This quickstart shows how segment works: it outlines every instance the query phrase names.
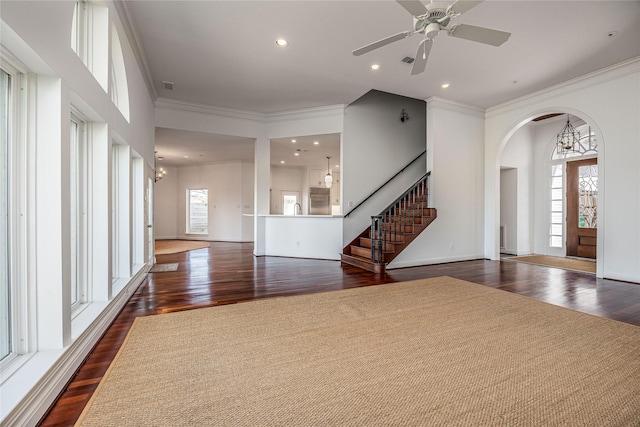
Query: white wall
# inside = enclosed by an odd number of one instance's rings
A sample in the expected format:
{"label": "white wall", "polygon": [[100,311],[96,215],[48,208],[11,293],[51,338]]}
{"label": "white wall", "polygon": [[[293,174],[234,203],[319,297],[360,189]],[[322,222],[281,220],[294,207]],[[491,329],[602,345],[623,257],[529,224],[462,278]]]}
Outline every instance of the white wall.
{"label": "white wall", "polygon": [[[341,157],[343,166],[340,168],[342,181],[342,212],[347,213],[354,207],[425,150],[425,105],[424,101],[372,90],[348,106],[345,111],[345,118]],[[415,164],[372,199],[344,220],[344,244],[348,243],[370,224],[370,217],[377,214],[404,192],[426,172],[424,164]],[[410,118],[402,123],[400,118],[403,108]]]}
{"label": "white wall", "polygon": [[484,121],[483,112],[475,108],[431,97],[427,102],[427,168],[431,170],[430,183],[430,207],[437,208],[437,219],[424,231],[395,259],[389,264],[388,268],[395,268],[477,258],[482,256],[483,232],[482,228],[483,212],[482,166]]}
{"label": "white wall", "polygon": [[598,156],[600,189],[599,204],[597,264],[597,276],[640,283],[640,224],[637,220],[637,213],[640,208],[640,129],[637,122],[640,115],[640,59],[636,58],[606,69],[487,110],[485,137],[485,190],[486,194],[485,223],[485,256],[492,259],[499,259],[499,164],[503,147],[515,130],[534,117],[548,113],[561,111],[580,117],[588,123],[594,130],[599,141],[599,152]]}
{"label": "white wall", "polygon": [[505,240],[504,248],[500,248],[502,253],[517,254],[518,218],[517,210],[518,182],[518,173],[517,169],[511,168],[506,168],[500,170],[501,181],[500,194],[501,198],[500,209],[500,221],[501,227],[504,227]]}
{"label": "white wall", "polygon": [[[253,164],[238,162],[230,162],[180,167],[167,167],[167,176],[156,183],[155,206],[156,238],[172,238],[217,241],[253,241],[253,220],[246,214],[253,214]],[[186,234],[186,189],[205,188],[209,190],[209,233],[205,235]]]}
{"label": "white wall", "polygon": [[[517,218],[517,223],[513,223],[517,228],[510,227],[508,239],[510,244],[509,251],[519,255],[532,253],[533,243],[532,239],[533,231],[533,194],[534,190],[533,175],[533,148],[534,144],[531,124],[522,127],[510,138],[503,151],[500,166],[515,169],[517,176],[516,200]],[[516,238],[515,242],[510,240]]]}
{"label": "white wall", "polygon": [[177,203],[178,193],[178,168],[174,166],[163,166],[167,173],[164,178],[154,184],[154,217],[155,239],[175,239],[178,237],[177,228],[177,221],[178,207]]}

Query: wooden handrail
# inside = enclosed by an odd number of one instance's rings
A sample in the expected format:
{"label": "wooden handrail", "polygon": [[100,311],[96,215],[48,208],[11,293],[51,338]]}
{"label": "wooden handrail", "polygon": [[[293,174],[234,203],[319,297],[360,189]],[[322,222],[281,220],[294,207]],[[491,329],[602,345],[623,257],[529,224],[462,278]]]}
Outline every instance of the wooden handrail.
{"label": "wooden handrail", "polygon": [[419,155],[406,165],[399,171],[395,174],[379,187],[370,194],[347,213],[343,216],[346,218],[347,217],[366,202],[379,191],[388,184],[399,175],[406,169],[424,155],[426,154],[426,150]]}

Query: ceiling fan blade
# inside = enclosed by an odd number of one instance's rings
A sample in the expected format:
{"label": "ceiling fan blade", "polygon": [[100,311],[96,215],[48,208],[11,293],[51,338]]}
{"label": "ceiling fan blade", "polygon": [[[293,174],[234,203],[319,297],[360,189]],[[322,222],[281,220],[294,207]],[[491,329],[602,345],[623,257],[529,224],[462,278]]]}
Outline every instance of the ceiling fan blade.
{"label": "ceiling fan blade", "polygon": [[483,2],[483,0],[477,1],[458,0],[449,6],[448,10],[455,14],[462,14],[474,7]]}
{"label": "ceiling fan blade", "polygon": [[401,33],[390,36],[386,38],[367,45],[357,49],[352,52],[354,56],[358,56],[376,49],[396,41],[401,40],[414,34],[410,31],[406,31]]}
{"label": "ceiling fan blade", "polygon": [[411,72],[411,75],[416,75],[424,72],[432,45],[432,40],[426,39],[419,44],[418,48]]}
{"label": "ceiling fan blade", "polygon": [[395,0],[399,4],[413,16],[419,16],[428,13],[427,8],[418,0]]}
{"label": "ceiling fan blade", "polygon": [[511,33],[480,27],[464,24],[460,24],[451,28],[448,32],[449,35],[455,37],[469,40],[494,46],[500,46],[509,39]]}

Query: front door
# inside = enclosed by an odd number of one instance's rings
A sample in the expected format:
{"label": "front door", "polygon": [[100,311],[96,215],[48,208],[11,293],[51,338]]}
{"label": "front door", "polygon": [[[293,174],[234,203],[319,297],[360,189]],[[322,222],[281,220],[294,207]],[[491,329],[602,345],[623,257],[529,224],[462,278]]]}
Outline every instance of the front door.
{"label": "front door", "polygon": [[597,158],[567,162],[567,238],[566,255],[587,258],[596,259],[597,214],[598,186],[598,173]]}

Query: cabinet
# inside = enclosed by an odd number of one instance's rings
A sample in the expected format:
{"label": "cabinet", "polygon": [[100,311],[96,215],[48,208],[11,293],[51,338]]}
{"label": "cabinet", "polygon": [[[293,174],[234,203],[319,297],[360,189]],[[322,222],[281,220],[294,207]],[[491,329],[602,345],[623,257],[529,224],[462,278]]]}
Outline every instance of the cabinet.
{"label": "cabinet", "polygon": [[324,187],[325,185],[324,178],[327,172],[321,169],[309,169],[309,186],[312,187]]}
{"label": "cabinet", "polygon": [[336,171],[332,172],[333,182],[330,193],[331,201],[331,205],[340,205],[340,173]]}

